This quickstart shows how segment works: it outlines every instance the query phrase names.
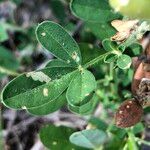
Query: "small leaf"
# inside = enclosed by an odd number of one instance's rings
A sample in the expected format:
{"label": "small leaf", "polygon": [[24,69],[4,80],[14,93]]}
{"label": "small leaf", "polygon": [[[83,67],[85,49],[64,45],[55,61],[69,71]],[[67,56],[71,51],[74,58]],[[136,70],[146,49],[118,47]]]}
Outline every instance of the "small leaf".
{"label": "small leaf", "polygon": [[75,130],[71,128],[62,126],[57,127],[53,125],[49,125],[44,127],[40,130],[40,138],[43,144],[48,148],[54,150],[73,150],[71,149],[76,150],[86,150],[81,148],[80,148],[74,145],[69,142],[69,137]]}
{"label": "small leaf", "polygon": [[108,137],[107,138],[107,134],[104,131],[96,129],[92,129],[90,130],[81,130],[83,131],[73,133],[70,137],[70,142],[78,146],[81,146],[82,147],[95,149],[99,147],[100,145],[105,143],[106,142]]}
{"label": "small leaf", "polygon": [[112,11],[107,1],[97,0],[72,0],[71,4],[70,6],[72,11],[74,15],[86,21],[101,22],[107,22],[115,19],[120,17],[120,15]]}
{"label": "small leaf", "polygon": [[7,32],[2,23],[0,23],[0,42],[3,42],[7,40],[8,39],[8,35]]}
{"label": "small leaf", "polygon": [[87,70],[82,70],[81,72],[77,72],[76,76],[74,78],[71,82],[68,89],[67,90],[67,95],[66,93],[67,100],[70,105],[80,106],[88,102],[88,99],[85,98],[90,95],[90,93],[96,89],[96,83],[95,78],[92,73]]}
{"label": "small leaf", "polygon": [[112,53],[113,54],[110,54],[106,56],[105,55],[104,61],[105,63],[109,63],[114,62],[117,60],[118,56],[117,55]]}
{"label": "small leaf", "polygon": [[1,46],[0,47],[0,66],[7,69],[11,70],[15,70],[18,69],[19,65],[19,63],[16,59],[14,55],[7,49]]}
{"label": "small leaf", "polygon": [[17,75],[17,73],[13,72],[19,68],[19,63],[16,59],[14,55],[7,49],[4,47],[0,46],[0,78],[3,78],[6,74],[10,74]]}
{"label": "small leaf", "polygon": [[100,119],[95,117],[91,117],[89,121],[90,125],[91,123],[93,127],[94,126],[99,129],[102,130],[106,131],[104,130],[106,130],[108,126],[104,121]]}
{"label": "small leaf", "polygon": [[131,58],[127,55],[124,54],[120,56],[117,61],[117,66],[121,69],[126,69],[130,68],[132,62]]}
{"label": "small leaf", "polygon": [[144,127],[143,123],[139,122],[141,123],[139,123],[134,126],[133,126],[132,130],[134,134],[136,134],[140,133],[144,131]]}
{"label": "small leaf", "polygon": [[102,44],[105,50],[108,51],[119,50],[117,48],[117,44],[109,39],[104,39],[102,42]]}
{"label": "small leaf", "polygon": [[110,125],[109,128],[109,132],[110,132],[116,136],[118,140],[119,139],[124,139],[125,135],[126,137],[127,131],[125,129],[116,127],[114,124],[112,125]]}
{"label": "small leaf", "polygon": [[67,31],[58,24],[50,21],[45,21],[38,25],[38,26],[36,30],[36,33],[38,41],[41,43],[44,48],[48,50],[54,55],[58,58],[61,59],[67,63],[69,63],[74,66],[77,66],[81,64],[81,57],[80,50],[78,45],[75,41],[67,32]]}
{"label": "small leaf", "polygon": [[138,43],[134,43],[132,44],[126,49],[126,53],[133,57],[141,54],[143,50],[142,45],[141,45]]}
{"label": "small leaf", "polygon": [[41,79],[37,80],[39,77],[28,76],[28,74],[25,74],[21,75],[13,80],[3,89],[2,94],[2,99],[4,104],[8,107],[14,108],[15,109],[27,108],[29,108],[38,107],[56,99],[57,98],[65,91],[74,75],[73,68],[69,68],[59,67],[57,68],[46,68],[41,70],[35,71],[35,74],[40,71],[51,79],[50,81],[46,82],[45,80],[41,82]]}

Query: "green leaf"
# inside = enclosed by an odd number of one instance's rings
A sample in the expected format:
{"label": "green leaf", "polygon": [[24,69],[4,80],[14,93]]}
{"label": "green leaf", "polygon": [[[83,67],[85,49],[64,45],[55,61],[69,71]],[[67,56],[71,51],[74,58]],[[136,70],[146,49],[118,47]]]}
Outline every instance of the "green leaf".
{"label": "green leaf", "polygon": [[49,3],[51,3],[51,7],[54,14],[58,19],[60,22],[64,24],[66,20],[66,17],[65,8],[62,2],[60,1],[62,0],[53,0]]}
{"label": "green leaf", "polygon": [[56,99],[65,91],[74,75],[73,68],[68,68],[60,67],[54,68],[47,68],[40,70],[21,75],[13,80],[3,89],[2,96],[3,103],[8,107],[15,108],[13,109],[29,108],[38,107]]}
{"label": "green leaf", "polygon": [[69,105],[68,103],[68,106],[69,110],[73,112],[74,113],[80,114],[81,115],[89,115],[94,111],[96,104],[97,106],[98,100],[98,98],[95,94],[94,97],[92,92],[88,97],[89,101],[87,103],[80,106]]}
{"label": "green leaf", "polygon": [[8,39],[8,35],[7,32],[2,23],[0,23],[0,42],[3,42],[7,40]]}
{"label": "green leaf", "polygon": [[116,32],[116,30],[109,24],[111,23],[97,23],[93,22],[95,23],[91,22],[86,22],[86,24],[85,24],[88,30],[89,28],[90,30],[95,36],[101,40],[103,40],[107,38],[109,38],[115,34]]}
{"label": "green leaf", "polygon": [[117,61],[117,66],[121,69],[128,69],[131,65],[132,61],[131,58],[127,55],[124,54],[120,56]]}
{"label": "green leaf", "polygon": [[16,59],[14,55],[7,49],[1,46],[0,47],[0,67],[6,68],[11,70],[15,70],[18,69],[19,65],[19,63]]}
{"label": "green leaf", "polygon": [[132,130],[134,134],[136,134],[140,133],[144,131],[144,126],[141,122],[139,123],[134,126],[133,126]]}
{"label": "green leaf", "polygon": [[4,47],[0,46],[0,78],[4,77],[6,74],[12,75],[16,75],[18,74],[15,72],[13,72],[19,68],[19,63],[16,59],[14,55],[7,49]]}
{"label": "green leaf", "polygon": [[82,59],[82,64],[85,64],[98,57],[99,56],[104,54],[105,53],[107,52],[103,49],[102,48],[98,48],[92,45],[93,44],[84,43],[80,43],[79,46],[81,51]]}
{"label": "green leaf", "polygon": [[76,75],[71,82],[68,89],[67,90],[67,95],[66,93],[67,100],[70,105],[80,106],[88,102],[88,99],[86,97],[90,95],[90,93],[96,89],[96,83],[95,78],[92,73],[87,70],[83,70],[80,72],[78,71]]}
{"label": "green leaf", "polygon": [[125,52],[131,56],[133,57],[141,54],[143,50],[142,45],[141,45],[138,43],[134,43],[132,44],[128,47],[127,48]]}
{"label": "green leaf", "polygon": [[117,44],[109,39],[106,39],[102,41],[103,48],[107,51],[110,51],[117,50]]}
{"label": "green leaf", "polygon": [[34,115],[39,115],[37,116],[42,115],[46,115],[54,112],[61,108],[66,102],[66,94],[65,92],[57,98],[45,104],[38,107],[33,108],[29,109],[27,109],[28,112]]}
{"label": "green leaf", "polygon": [[91,148],[93,149],[98,148],[102,143],[103,145],[105,141],[106,143],[108,136],[107,138],[107,134],[104,131],[96,129],[93,129],[89,130],[81,130],[83,131],[73,133],[70,137],[70,142],[76,145],[87,148]]}
{"label": "green leaf", "polygon": [[134,134],[130,132],[128,133],[128,137],[129,135],[127,143],[128,147],[128,150],[139,150],[136,143]]}
{"label": "green leaf", "polygon": [[125,129],[123,129],[119,128],[114,125],[110,125],[109,128],[109,132],[113,133],[117,138],[122,139],[125,137],[126,133],[127,133]]}
{"label": "green leaf", "polygon": [[51,60],[47,63],[46,67],[73,67],[70,63],[66,63],[65,61],[57,59],[53,59],[55,60]]}
{"label": "green leaf", "polygon": [[111,63],[116,61],[118,57],[116,54],[110,54],[106,56],[105,55],[104,62],[107,63]]}
{"label": "green leaf", "polygon": [[42,128],[41,127],[40,134],[40,138],[43,144],[48,148],[52,150],[73,150],[71,149],[76,150],[86,150],[81,148],[80,148],[74,145],[69,142],[69,137],[75,130],[71,128],[62,126],[57,127],[52,125],[47,125],[49,126],[46,126]]}
{"label": "green leaf", "polygon": [[107,1],[97,0],[72,0],[70,5],[72,12],[75,16],[80,18],[86,21],[101,22],[107,22],[115,19],[120,17],[120,15],[112,11]]}
{"label": "green leaf", "polygon": [[108,126],[104,121],[100,119],[95,117],[91,117],[89,121],[90,125],[91,123],[93,127],[94,126],[99,129],[102,130],[106,131],[104,130],[106,130]]}
{"label": "green leaf", "polygon": [[48,50],[54,55],[58,58],[63,60],[68,63],[69,63],[74,66],[77,66],[81,64],[81,57],[80,50],[78,45],[75,41],[67,32],[67,31],[58,24],[50,21],[45,21],[38,25],[38,26],[36,30],[36,33],[38,41],[41,43],[44,48]]}

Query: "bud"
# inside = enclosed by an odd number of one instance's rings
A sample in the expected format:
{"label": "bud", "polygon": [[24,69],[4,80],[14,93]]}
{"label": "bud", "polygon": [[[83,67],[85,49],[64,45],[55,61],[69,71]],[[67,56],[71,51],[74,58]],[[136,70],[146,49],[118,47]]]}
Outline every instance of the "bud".
{"label": "bud", "polygon": [[140,121],[143,113],[143,109],[142,107],[137,100],[133,99],[129,99],[131,100],[127,100],[122,103],[115,115],[115,122],[116,126],[121,127],[119,128],[124,128],[133,126],[134,125]]}

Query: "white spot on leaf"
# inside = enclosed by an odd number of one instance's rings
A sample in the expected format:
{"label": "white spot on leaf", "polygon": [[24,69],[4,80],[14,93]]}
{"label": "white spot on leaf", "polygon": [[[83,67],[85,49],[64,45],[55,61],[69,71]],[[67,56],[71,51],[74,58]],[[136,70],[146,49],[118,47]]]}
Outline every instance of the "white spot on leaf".
{"label": "white spot on leaf", "polygon": [[45,88],[43,90],[43,94],[46,98],[48,95],[48,90],[49,89]]}
{"label": "white spot on leaf", "polygon": [[80,59],[77,53],[75,52],[72,53],[72,58],[77,62],[81,61],[80,60]]}
{"label": "white spot on leaf", "polygon": [[51,81],[51,78],[44,73],[40,71],[36,72],[30,72],[25,75],[28,77],[33,77],[31,78],[35,81],[46,82],[46,83]]}
{"label": "white spot on leaf", "polygon": [[85,95],[85,96],[89,96],[89,93],[88,93],[86,94]]}
{"label": "white spot on leaf", "polygon": [[41,33],[42,36],[46,36],[46,33],[44,32]]}
{"label": "white spot on leaf", "polygon": [[88,44],[89,48],[92,49],[93,49],[93,45],[92,44]]}
{"label": "white spot on leaf", "polygon": [[68,65],[70,62],[70,60],[67,60]]}
{"label": "white spot on leaf", "polygon": [[57,145],[57,142],[55,141],[54,140],[52,144],[54,145]]}

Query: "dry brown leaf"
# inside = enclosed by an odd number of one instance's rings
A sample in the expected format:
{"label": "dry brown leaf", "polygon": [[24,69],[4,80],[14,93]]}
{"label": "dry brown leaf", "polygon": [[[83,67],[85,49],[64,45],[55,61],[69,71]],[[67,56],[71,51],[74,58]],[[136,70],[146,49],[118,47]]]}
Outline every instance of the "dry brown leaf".
{"label": "dry brown leaf", "polygon": [[133,29],[138,22],[138,20],[113,20],[111,23],[112,26],[119,32],[121,32]]}
{"label": "dry brown leaf", "polygon": [[132,29],[133,30],[136,26],[138,22],[138,20],[113,20],[111,23],[111,24],[118,32],[113,36],[111,38],[112,41],[117,41],[121,42],[125,41],[130,35]]}

